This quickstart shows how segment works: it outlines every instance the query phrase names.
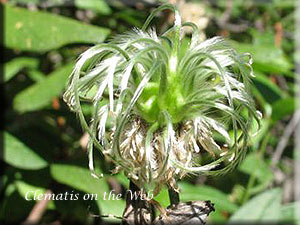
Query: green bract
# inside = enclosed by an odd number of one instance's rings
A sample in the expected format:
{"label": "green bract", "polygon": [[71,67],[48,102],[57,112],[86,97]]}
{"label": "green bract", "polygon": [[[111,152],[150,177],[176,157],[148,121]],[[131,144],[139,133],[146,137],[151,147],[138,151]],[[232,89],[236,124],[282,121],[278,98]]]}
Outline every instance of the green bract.
{"label": "green bract", "polygon": [[[218,174],[228,171],[236,165],[245,154],[249,143],[250,136],[249,131],[253,119],[258,119],[258,114],[255,108],[253,100],[250,94],[251,58],[248,54],[240,55],[233,49],[220,36],[198,43],[198,27],[192,23],[182,24],[179,13],[173,5],[163,5],[154,11],[146,21],[142,30],[136,29],[130,32],[117,36],[107,44],[100,44],[89,49],[81,55],[70,77],[69,83],[64,98],[72,110],[78,114],[83,128],[90,135],[89,148],[90,167],[93,171],[93,145],[101,151],[108,159],[113,161],[119,169],[123,169],[128,177],[140,187],[155,190],[155,194],[159,192],[161,185],[167,184],[176,190],[176,178],[180,178],[189,173]],[[175,10],[175,22],[172,28],[159,37],[153,29],[146,29],[156,13],[165,9]],[[194,30],[188,48],[182,48],[183,27],[188,26]],[[91,121],[87,122],[82,111],[82,102],[91,102],[94,110]]]}

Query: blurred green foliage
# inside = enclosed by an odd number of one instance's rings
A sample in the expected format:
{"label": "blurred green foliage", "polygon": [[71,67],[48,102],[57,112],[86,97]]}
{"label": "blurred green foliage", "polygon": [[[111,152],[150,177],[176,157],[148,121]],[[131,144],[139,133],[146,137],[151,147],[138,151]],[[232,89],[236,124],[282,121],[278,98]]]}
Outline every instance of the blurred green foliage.
{"label": "blurred green foliage", "polygon": [[[87,47],[107,40],[111,34],[123,32],[135,26],[141,26],[150,10],[159,2],[153,0],[153,6],[133,1],[113,1],[95,0],[74,0],[70,6],[59,0],[12,0],[5,3],[5,53],[4,78],[6,98],[6,129],[3,133],[4,141],[4,151],[2,157],[4,163],[1,179],[1,195],[3,199],[0,205],[0,220],[7,223],[24,221],[32,211],[35,201],[25,201],[26,191],[35,190],[44,194],[48,189],[57,194],[67,192],[80,193],[82,197],[85,193],[98,193],[98,200],[58,201],[50,201],[40,222],[48,223],[58,220],[62,222],[89,224],[96,223],[103,219],[89,215],[111,214],[121,216],[126,201],[103,200],[103,193],[114,189],[122,193],[128,186],[127,178],[122,174],[112,175],[113,164],[105,162],[101,154],[97,155],[97,174],[104,174],[103,179],[96,179],[91,176],[88,167],[83,134],[75,115],[69,111],[61,99],[63,89],[76,59]],[[235,0],[231,6],[229,18],[221,24],[219,19],[229,12],[227,1],[205,1],[204,7],[210,22],[205,32],[208,37],[223,35],[231,39],[232,45],[240,52],[248,52],[252,54],[254,73],[252,91],[258,107],[263,115],[261,131],[254,137],[250,151],[243,163],[233,173],[220,177],[189,177],[179,183],[181,200],[210,200],[215,203],[216,212],[212,213],[209,219],[212,223],[239,222],[284,222],[295,223],[295,210],[300,208],[299,202],[293,202],[292,193],[284,194],[292,179],[293,149],[293,141],[288,142],[283,154],[275,164],[272,159],[286,126],[295,110],[294,87],[295,76],[293,60],[294,50],[293,1],[276,1],[263,2]],[[167,191],[165,187],[156,199],[165,207],[169,204]],[[166,14],[159,18],[159,30],[169,26]],[[232,30],[233,25],[246,24],[241,31]],[[116,221],[109,217],[103,220]],[[87,105],[85,112],[91,112]]]}
{"label": "blurred green foliage", "polygon": [[[15,8],[5,5],[4,13],[6,33],[5,31],[5,46],[18,50],[37,52],[43,52],[58,48],[67,44],[76,43],[101,43],[109,33],[108,29],[104,29],[96,26],[86,25],[74,20],[57,15],[55,15],[38,11],[33,12],[20,8]],[[71,35],[64,35],[69,34]]]}

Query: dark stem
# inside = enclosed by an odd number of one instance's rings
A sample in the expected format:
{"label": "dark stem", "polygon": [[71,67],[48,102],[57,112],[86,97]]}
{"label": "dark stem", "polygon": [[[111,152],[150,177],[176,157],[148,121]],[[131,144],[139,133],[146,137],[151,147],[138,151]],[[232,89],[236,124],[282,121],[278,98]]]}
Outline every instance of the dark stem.
{"label": "dark stem", "polygon": [[[140,193],[140,189],[130,180],[129,187],[129,189],[133,195],[135,193]],[[132,200],[131,195],[129,192],[127,193],[126,202],[128,202],[134,205],[135,204],[136,204],[140,201],[141,201],[139,196],[137,199],[133,198]]]}
{"label": "dark stem", "polygon": [[170,225],[191,224],[195,224],[204,225],[209,215],[214,209],[213,204],[209,201],[198,201],[184,202],[180,203],[179,193],[174,190],[170,187],[168,188],[171,207],[164,209],[164,214],[161,214],[155,218],[154,207],[155,204],[153,202],[145,200],[141,197],[141,190],[130,180],[129,189],[126,195],[126,207],[123,214],[122,225]]}
{"label": "dark stem", "polygon": [[141,197],[141,191],[138,186],[137,186],[131,181],[130,181],[128,193],[127,191],[126,196],[126,207],[124,211],[123,216],[122,225],[150,225],[153,221],[155,216],[154,213],[154,209],[152,205]]}
{"label": "dark stem", "polygon": [[169,197],[170,201],[170,205],[173,206],[174,206],[178,205],[180,201],[179,195],[180,194],[173,189],[172,188],[168,188]]}

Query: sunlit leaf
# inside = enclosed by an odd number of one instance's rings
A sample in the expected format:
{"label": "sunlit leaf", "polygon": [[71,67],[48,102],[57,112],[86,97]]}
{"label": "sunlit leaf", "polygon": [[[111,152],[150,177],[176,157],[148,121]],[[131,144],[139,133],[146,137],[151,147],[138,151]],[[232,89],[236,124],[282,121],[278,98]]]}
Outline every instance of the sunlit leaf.
{"label": "sunlit leaf", "polygon": [[104,192],[108,191],[109,189],[107,184],[104,179],[97,179],[91,176],[91,172],[88,169],[74,165],[62,164],[53,164],[50,166],[51,170],[51,176],[57,181],[82,191],[89,193],[98,194],[99,196],[97,197],[102,197]]}
{"label": "sunlit leaf", "polygon": [[271,170],[262,158],[260,157],[255,153],[252,153],[248,155],[242,163],[239,168],[239,170],[250,175],[254,175],[262,182],[269,181],[273,179],[273,174]]}
{"label": "sunlit leaf", "polygon": [[109,30],[91,25],[84,24],[80,22],[67,18],[61,16],[39,11],[31,11],[21,8],[12,7],[5,3],[4,18],[5,33],[4,38],[6,47],[21,50],[27,51],[42,52],[58,48],[67,44],[76,43],[100,43],[106,38],[109,33]]}
{"label": "sunlit leaf", "polygon": [[[15,184],[20,195],[26,200],[32,201],[35,198],[41,194],[45,194],[46,193],[46,189],[42,187],[39,187],[32,185],[20,180],[19,180],[15,182]],[[53,201],[50,201],[47,206],[48,209],[55,209],[55,206]],[[36,201],[38,200],[37,198]]]}
{"label": "sunlit leaf", "polygon": [[265,192],[255,197],[248,202],[239,209],[230,219],[230,223],[240,223],[245,222],[249,223],[266,222],[270,222],[274,223],[278,221],[280,217],[280,213],[281,205],[280,206],[281,198],[281,189],[275,188],[277,189],[272,189]]}
{"label": "sunlit leaf", "polygon": [[40,109],[50,104],[53,97],[59,96],[63,90],[65,86],[66,81],[73,68],[73,64],[72,63],[58,69],[50,74],[43,80],[33,85],[28,88],[17,94],[14,100],[14,109],[20,112],[24,112],[36,110]]}
{"label": "sunlit leaf", "polygon": [[298,202],[293,202],[286,205],[283,205],[281,208],[281,214],[280,221],[284,223],[285,224],[300,224],[300,201],[296,201]]}
{"label": "sunlit leaf", "polygon": [[251,193],[255,193],[260,191],[267,187],[273,180],[274,176],[273,173],[266,163],[259,155],[255,153],[250,153],[245,159],[242,163],[239,168],[239,170],[249,175],[253,175],[258,179],[259,183],[257,186],[253,187],[250,191]]}
{"label": "sunlit leaf", "polygon": [[10,3],[14,3],[25,4],[38,4],[40,0],[10,0]]}
{"label": "sunlit leaf", "polygon": [[106,182],[105,178],[99,179],[92,177],[91,173],[88,169],[80,167],[75,165],[61,164],[52,164],[50,168],[51,168],[51,174],[54,179],[60,183],[67,185],[84,192],[92,194],[97,194],[97,204],[99,205],[102,214],[110,214],[119,216],[122,215],[122,210],[124,209],[125,203],[123,200],[107,200],[109,199],[104,200],[104,196],[105,192],[107,197],[110,191],[107,183]]}
{"label": "sunlit leaf", "polygon": [[8,62],[4,65],[4,82],[6,82],[13,78],[19,71],[25,67],[28,68],[35,68],[37,67],[39,62],[38,61],[36,58],[22,57],[18,57],[20,58],[16,58]]}
{"label": "sunlit leaf", "polygon": [[266,43],[266,39],[270,39],[270,33],[265,39],[264,34],[258,33],[254,38],[254,43],[250,44],[246,43],[242,43],[232,42],[233,46],[235,46],[239,51],[244,52],[248,52],[252,55],[253,59],[253,68],[258,71],[270,73],[283,74],[289,76],[291,75],[290,71],[293,66],[281,49],[275,46],[275,43],[270,42]]}
{"label": "sunlit leaf", "polygon": [[75,0],[74,5],[79,8],[91,10],[100,14],[102,14],[106,15],[111,13],[111,10],[105,1],[106,0]]}
{"label": "sunlit leaf", "polygon": [[237,210],[239,208],[235,204],[229,201],[228,196],[224,193],[221,192],[221,191],[209,186],[201,185],[202,186],[197,186],[186,183],[181,182],[179,185],[181,191],[180,193],[180,197],[181,201],[200,200],[209,200],[213,203],[214,203],[217,211],[217,209],[229,212],[233,212]]}
{"label": "sunlit leaf", "polygon": [[7,132],[4,132],[4,151],[3,156],[2,156],[5,162],[15,167],[22,169],[34,170],[41,169],[47,166],[48,164],[46,160],[45,160],[34,151],[27,146],[15,137]]}
{"label": "sunlit leaf", "polygon": [[156,199],[162,206],[166,208],[167,207],[170,205],[169,196],[168,189],[165,187],[163,187],[159,194],[157,194],[159,195],[155,197],[155,201]]}
{"label": "sunlit leaf", "polygon": [[30,79],[36,82],[38,82],[42,81],[46,78],[44,74],[38,70],[30,69],[32,70],[29,70],[27,74]]}
{"label": "sunlit leaf", "polygon": [[[93,11],[100,14],[106,15],[111,13],[111,10],[105,0],[76,0],[72,1],[64,0],[49,0],[51,1],[47,1],[47,6],[50,7],[54,7],[75,6],[80,9],[92,10]],[[43,0],[10,0],[10,3],[29,4],[33,4],[39,6],[39,4],[42,4],[46,2]]]}

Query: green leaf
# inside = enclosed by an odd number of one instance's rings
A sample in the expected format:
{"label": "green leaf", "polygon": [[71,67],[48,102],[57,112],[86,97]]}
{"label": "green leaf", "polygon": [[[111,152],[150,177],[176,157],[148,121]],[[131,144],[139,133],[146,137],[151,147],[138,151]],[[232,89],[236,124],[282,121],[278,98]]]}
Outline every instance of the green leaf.
{"label": "green leaf", "polygon": [[274,123],[275,122],[283,118],[288,115],[292,115],[294,113],[296,104],[295,103],[295,99],[291,97],[286,98],[282,99],[281,99],[272,104],[272,113],[271,117]]}
{"label": "green leaf", "polygon": [[38,4],[40,0],[10,0],[10,3],[14,3],[25,4]]}
{"label": "green leaf", "polygon": [[300,224],[300,201],[296,202],[290,203],[281,207],[281,214],[280,221],[284,224]]}
{"label": "green leaf", "polygon": [[43,73],[38,70],[35,70],[31,69],[33,70],[29,70],[27,74],[30,79],[36,82],[40,82],[43,81],[46,77]]}
{"label": "green leaf", "polygon": [[279,0],[273,0],[272,2],[272,6],[282,9],[287,8],[293,8],[295,5],[294,6],[295,2],[294,0],[287,0],[283,1]]}
{"label": "green leaf", "polygon": [[50,104],[53,97],[59,96],[63,90],[65,86],[66,81],[71,72],[74,65],[75,64],[71,63],[63,67],[58,69],[50,74],[43,80],[33,85],[17,94],[15,98],[13,103],[14,109],[22,113],[35,110],[41,109]]}
{"label": "green leaf", "polygon": [[36,195],[43,194],[46,192],[46,189],[41,187],[39,187],[25,183],[24,181],[18,180],[14,182],[20,195],[25,199],[32,199],[34,198],[34,194],[36,191]]}
{"label": "green leaf", "polygon": [[[41,194],[45,194],[46,193],[46,189],[42,187],[38,187],[24,182],[25,181],[18,180],[14,182],[19,193],[25,200],[30,199],[29,201],[33,200],[35,195],[37,196]],[[53,201],[52,200],[48,203],[47,208],[50,209],[55,209],[55,206]]]}
{"label": "green leaf", "polygon": [[281,189],[276,188],[267,191],[255,197],[248,202],[239,209],[230,219],[229,223],[239,223],[244,222],[251,223],[266,222],[270,222],[274,223],[278,221],[280,217],[280,213],[281,205],[280,206],[281,198]]}
{"label": "green leaf", "polygon": [[[255,6],[257,7],[259,6],[267,9],[267,6],[273,6],[271,7],[275,9],[277,8],[281,9],[286,8],[292,8],[296,5],[294,5],[295,1],[293,0],[284,0],[286,1],[278,0],[273,0],[269,1],[257,1],[255,2]],[[235,0],[234,3],[234,5],[240,13],[244,13],[245,12],[244,9],[246,9],[247,11],[247,7],[245,7],[245,1],[243,0]],[[218,7],[221,8],[226,8],[228,1],[226,0],[218,0]],[[162,0],[160,1],[165,1],[163,0]],[[242,8],[243,7],[245,8]]]}
{"label": "green leaf", "polygon": [[85,9],[94,11],[95,12],[100,14],[107,15],[111,13],[111,9],[110,8],[104,0],[75,0],[75,2],[74,3],[77,8]]}
{"label": "green leaf", "polygon": [[50,166],[51,172],[51,176],[57,181],[61,183],[72,187],[84,192],[96,194],[101,195],[97,198],[103,196],[103,193],[108,191],[109,189],[107,184],[104,179],[97,179],[93,177],[92,177],[91,173],[88,169],[80,167],[75,165],[61,164],[53,164]]}
{"label": "green leaf", "polygon": [[274,177],[273,173],[266,163],[259,155],[255,153],[252,153],[248,155],[247,156],[240,166],[239,170],[245,173],[250,175],[254,175],[258,180],[259,184],[249,190],[251,194],[254,194],[263,190],[272,182]]}
{"label": "green leaf", "polygon": [[215,204],[216,210],[221,210],[229,212],[234,212],[238,209],[237,205],[229,201],[228,196],[224,193],[212,187],[208,186],[200,185],[202,186],[195,186],[187,183],[181,182],[179,185],[181,191],[180,193],[180,197],[181,201],[202,200],[209,200],[213,203]]}
{"label": "green leaf", "polygon": [[16,58],[4,64],[4,82],[6,82],[13,78],[20,70],[24,68],[24,67],[34,69],[32,68],[37,68],[39,62],[38,59],[34,58],[22,57],[18,57],[20,58]]}
{"label": "green leaf", "polygon": [[247,156],[242,163],[239,168],[239,170],[247,174],[252,175],[252,174],[261,182],[268,182],[272,181],[273,177],[273,174],[271,170],[265,162],[259,155],[255,153],[252,153],[248,155]]}
{"label": "green leaf", "polygon": [[261,125],[260,130],[258,132],[252,139],[252,149],[258,149],[259,147],[259,145],[261,141],[269,131],[270,125],[270,123],[268,119],[263,119],[260,121]]}
{"label": "green leaf", "polygon": [[274,42],[269,41],[273,36],[269,33],[265,34],[257,33],[259,34],[254,33],[254,41],[252,44],[244,43],[240,43],[232,41],[233,46],[240,52],[243,53],[247,52],[251,54],[253,58],[253,66],[254,70],[262,72],[271,73],[282,74],[287,76],[291,76],[290,72],[293,67],[292,63],[288,60],[287,56],[283,53],[282,49],[276,47]]}
{"label": "green leaf", "polygon": [[[91,10],[95,12],[100,14],[107,15],[111,13],[111,10],[107,3],[106,4],[105,0],[74,0],[74,3],[77,8]],[[49,7],[54,7],[65,6],[65,4],[73,3],[65,0],[57,0],[55,1],[51,0],[53,1],[48,1],[47,3]],[[28,3],[37,5],[44,2],[44,0],[11,0],[10,3],[15,3],[28,4]]]}
{"label": "green leaf", "polygon": [[170,204],[169,195],[168,190],[166,186],[164,186],[161,190],[159,194],[155,197],[155,200],[159,202],[161,206],[165,207],[166,209]]}
{"label": "green leaf", "polygon": [[256,71],[256,73],[255,71],[256,77],[253,78],[253,82],[255,86],[255,87],[262,95],[265,100],[269,103],[273,103],[277,101],[284,96],[281,90],[276,84],[272,83],[268,77],[263,74]]}
{"label": "green leaf", "polygon": [[51,176],[57,181],[63,184],[67,185],[84,192],[92,194],[97,194],[97,203],[101,210],[102,214],[110,214],[114,215],[121,216],[125,206],[125,202],[122,200],[104,200],[104,193],[109,194],[109,188],[104,178],[100,179],[95,179],[97,178],[92,177],[91,172],[87,169],[77,166],[73,165],[61,164],[51,164]]}
{"label": "green leaf", "polygon": [[47,166],[49,164],[44,159],[31,149],[23,143],[13,136],[7,132],[4,132],[4,149],[3,160],[7,163],[15,167],[22,169],[34,170],[41,169]]}
{"label": "green leaf", "polygon": [[32,11],[22,8],[11,7],[7,4],[5,4],[4,26],[6,26],[4,38],[6,47],[26,51],[43,52],[61,47],[67,44],[76,43],[100,43],[106,38],[109,33],[109,29],[101,28],[96,26],[84,24],[80,22],[67,18],[61,16],[39,11]]}

